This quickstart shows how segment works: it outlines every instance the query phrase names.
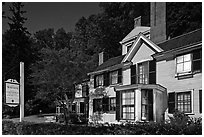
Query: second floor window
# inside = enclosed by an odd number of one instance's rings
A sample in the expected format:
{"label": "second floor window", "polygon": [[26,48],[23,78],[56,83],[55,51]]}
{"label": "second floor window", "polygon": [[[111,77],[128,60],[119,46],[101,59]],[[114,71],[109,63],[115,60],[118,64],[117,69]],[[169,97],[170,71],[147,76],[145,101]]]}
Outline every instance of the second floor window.
{"label": "second floor window", "polygon": [[97,75],[95,78],[95,85],[96,87],[101,86],[105,85],[104,84],[104,76],[102,75]]}
{"label": "second floor window", "polygon": [[138,64],[138,78],[139,84],[148,84],[148,62],[146,62]]}
{"label": "second floor window", "polygon": [[118,82],[118,71],[114,71],[110,73],[110,81],[111,83],[109,84],[117,84]]}
{"label": "second floor window", "polygon": [[187,73],[191,72],[191,65],[192,65],[191,61],[192,63],[191,58],[191,54],[185,54],[187,55],[178,56],[176,59],[177,73],[178,74]]}
{"label": "second floor window", "polygon": [[182,55],[176,57],[176,74],[177,76],[181,76],[187,74],[191,74],[201,72],[202,68],[202,51],[201,49],[197,49],[197,50],[192,51],[192,53],[190,53]]}

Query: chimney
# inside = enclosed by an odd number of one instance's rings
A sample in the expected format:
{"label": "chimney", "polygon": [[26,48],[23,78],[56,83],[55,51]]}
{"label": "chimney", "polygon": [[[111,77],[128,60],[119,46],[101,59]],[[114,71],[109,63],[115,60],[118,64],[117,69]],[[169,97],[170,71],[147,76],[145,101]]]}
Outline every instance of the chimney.
{"label": "chimney", "polygon": [[99,53],[99,67],[104,61],[104,51],[103,51]]}
{"label": "chimney", "polygon": [[165,40],[166,40],[166,3],[164,2],[151,2],[150,21],[150,37],[151,41],[152,41],[156,44]]}
{"label": "chimney", "polygon": [[141,26],[141,16],[140,16],[134,19],[134,28],[138,26]]}

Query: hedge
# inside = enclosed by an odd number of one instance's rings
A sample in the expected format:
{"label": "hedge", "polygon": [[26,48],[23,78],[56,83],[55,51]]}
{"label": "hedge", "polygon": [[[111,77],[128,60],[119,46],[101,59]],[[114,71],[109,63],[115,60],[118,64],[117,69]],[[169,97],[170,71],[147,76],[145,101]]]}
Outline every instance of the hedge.
{"label": "hedge", "polygon": [[180,125],[176,125],[171,123],[157,123],[153,122],[147,123],[140,123],[132,124],[118,125],[114,124],[108,125],[89,126],[87,125],[65,125],[54,123],[31,123],[29,122],[15,123],[11,121],[7,121],[3,120],[2,123],[2,134],[5,135],[191,135],[201,135],[202,133],[202,122],[200,121],[195,121],[189,124],[184,127]]}

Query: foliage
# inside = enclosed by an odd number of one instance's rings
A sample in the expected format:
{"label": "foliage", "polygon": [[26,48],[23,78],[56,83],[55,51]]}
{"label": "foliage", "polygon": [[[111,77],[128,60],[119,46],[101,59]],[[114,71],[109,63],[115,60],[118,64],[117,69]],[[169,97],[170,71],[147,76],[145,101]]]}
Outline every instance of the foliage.
{"label": "foliage", "polygon": [[90,115],[91,123],[90,122],[91,126],[93,124],[94,125],[98,125],[100,123],[98,122],[102,120],[102,113],[100,112],[95,112],[91,117]]}
{"label": "foliage", "polygon": [[198,119],[192,123],[184,128],[185,129],[181,130],[176,126],[169,123],[163,123],[165,122],[157,123],[153,122],[147,123],[140,123],[120,125],[114,124],[104,124],[106,125],[101,124],[98,126],[76,125],[66,125],[51,123],[38,123],[40,124],[24,122],[20,123],[14,123],[10,121],[3,121],[2,124],[2,133],[3,135],[7,134],[14,135],[18,134],[25,135],[78,135],[76,134],[83,135],[190,135],[201,135],[202,133],[202,124],[201,119]]}

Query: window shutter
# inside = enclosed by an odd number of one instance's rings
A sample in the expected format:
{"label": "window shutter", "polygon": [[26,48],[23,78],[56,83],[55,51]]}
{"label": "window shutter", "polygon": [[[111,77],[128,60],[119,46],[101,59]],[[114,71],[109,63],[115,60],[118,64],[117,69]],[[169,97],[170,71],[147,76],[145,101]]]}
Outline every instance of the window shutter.
{"label": "window shutter", "polygon": [[120,91],[116,91],[116,120],[119,121],[121,117],[121,105],[120,107],[121,101],[121,92]]}
{"label": "window shutter", "polygon": [[148,100],[149,114],[149,121],[153,121],[153,90],[148,90]]}
{"label": "window shutter", "polygon": [[109,72],[105,72],[107,73],[104,73],[104,86],[109,86],[110,82],[109,84]]}
{"label": "window shutter", "polygon": [[85,106],[84,102],[80,102],[80,113],[84,113],[85,107]]}
{"label": "window shutter", "polygon": [[201,72],[202,68],[202,54],[201,56],[202,53],[200,48],[199,50],[195,50],[193,53],[193,62],[192,60],[193,64],[192,62],[193,67],[193,71],[200,72]]}
{"label": "window shutter", "polygon": [[118,83],[122,83],[122,68],[118,70]]}
{"label": "window shutter", "polygon": [[96,101],[97,100],[93,99],[93,112],[96,112]]}
{"label": "window shutter", "polygon": [[94,77],[94,88],[96,88],[96,74]]}
{"label": "window shutter", "polygon": [[168,113],[174,113],[175,111],[175,92],[171,93],[168,93]]}
{"label": "window shutter", "polygon": [[130,67],[131,71],[131,84],[136,84],[136,65],[133,65]]}
{"label": "window shutter", "polygon": [[108,97],[104,97],[102,100],[103,108],[101,109],[105,112],[108,112],[109,110],[109,98]]}
{"label": "window shutter", "polygon": [[156,62],[157,61],[153,60],[149,62],[149,84],[156,84]]}
{"label": "window shutter", "polygon": [[200,113],[202,113],[202,90],[199,90],[199,103]]}

